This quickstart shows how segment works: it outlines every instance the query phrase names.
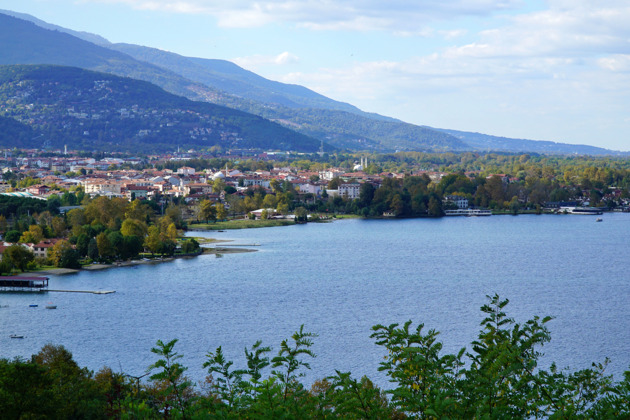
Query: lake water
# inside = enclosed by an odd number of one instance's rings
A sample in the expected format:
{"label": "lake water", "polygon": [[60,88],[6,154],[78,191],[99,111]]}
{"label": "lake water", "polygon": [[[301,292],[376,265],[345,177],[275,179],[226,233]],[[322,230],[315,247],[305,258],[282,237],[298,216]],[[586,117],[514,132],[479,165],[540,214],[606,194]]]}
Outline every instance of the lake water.
{"label": "lake water", "polygon": [[[335,369],[350,371],[357,377],[366,374],[385,387],[388,383],[376,370],[385,352],[370,339],[371,326],[413,320],[440,331],[445,350],[453,353],[476,337],[482,316],[479,309],[486,301],[485,296],[496,293],[511,300],[506,312],[520,322],[537,315],[552,315],[552,341],[543,348],[546,364],[553,359],[560,367],[585,368],[608,357],[612,360],[608,370],[619,380],[621,372],[630,368],[630,277],[628,273],[630,214],[605,214],[602,224],[590,216],[532,215],[400,220],[351,220],[273,228],[207,233],[209,237],[234,240],[234,244],[260,244],[256,253],[227,254],[220,258],[210,255],[166,263],[50,277],[50,289],[116,290],[116,294],[102,295],[50,292],[43,294],[0,294],[0,325],[0,357],[29,356],[49,342],[66,345],[80,365],[96,370],[105,365],[138,377],[157,359],[150,351],[156,340],[180,339],[176,347],[194,380],[204,379],[203,365],[206,353],[221,345],[227,356],[241,366],[244,362],[243,349],[259,339],[275,349],[303,323],[306,330],[318,333],[314,347],[318,357],[312,360],[307,382],[333,374]],[[13,333],[27,336],[22,340],[8,338]],[[57,304],[57,310],[45,310],[45,304]]]}

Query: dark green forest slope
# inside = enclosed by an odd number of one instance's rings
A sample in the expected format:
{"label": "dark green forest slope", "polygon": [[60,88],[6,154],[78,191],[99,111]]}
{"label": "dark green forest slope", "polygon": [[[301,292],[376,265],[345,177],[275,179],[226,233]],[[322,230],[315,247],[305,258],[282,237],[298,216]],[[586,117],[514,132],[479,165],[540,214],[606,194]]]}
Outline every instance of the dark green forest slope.
{"label": "dark green forest slope", "polygon": [[[35,66],[0,66],[0,116],[8,117],[31,127],[34,135],[25,147],[61,147],[66,144],[73,148],[87,150],[120,150],[145,153],[172,150],[178,146],[201,148],[219,147],[226,148],[257,148],[311,152],[319,150],[320,142],[257,116],[209,103],[191,101],[167,92],[147,82],[69,67],[39,65]],[[3,146],[16,146],[9,137]]]}

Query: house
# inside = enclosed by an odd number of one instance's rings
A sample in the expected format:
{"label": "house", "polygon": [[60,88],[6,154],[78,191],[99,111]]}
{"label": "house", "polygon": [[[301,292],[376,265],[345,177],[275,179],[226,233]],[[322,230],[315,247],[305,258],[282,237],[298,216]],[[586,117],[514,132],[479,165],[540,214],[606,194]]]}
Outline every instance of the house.
{"label": "house", "polygon": [[456,195],[449,195],[444,197],[444,202],[451,202],[455,204],[460,209],[465,209],[469,208],[469,202],[467,198],[462,196]]}
{"label": "house", "polygon": [[277,213],[276,209],[270,208],[266,208],[268,209],[261,209],[250,211],[252,212],[249,213],[254,215],[256,219],[261,219],[263,211],[266,211],[269,218],[274,217],[278,214]]}
{"label": "house", "polygon": [[360,183],[344,183],[340,184],[338,189],[340,197],[345,197],[349,199],[354,199],[359,198],[360,192]]}
{"label": "house", "polygon": [[134,198],[139,199],[146,199],[154,195],[155,191],[153,187],[140,185],[131,184],[126,186],[126,187],[123,191],[126,198],[130,200],[134,197]]}
{"label": "house", "polygon": [[194,194],[211,194],[214,186],[206,183],[190,183],[183,186],[184,195],[188,196]]}
{"label": "house", "polygon": [[28,249],[32,251],[35,257],[39,257],[48,258],[50,250],[60,239],[56,238],[52,238],[50,239],[45,239],[36,244],[25,244],[28,248]]}
{"label": "house", "polygon": [[177,169],[177,174],[183,175],[185,176],[194,175],[195,173],[195,169],[191,167],[187,167],[185,166]]}
{"label": "house", "polygon": [[38,185],[33,185],[27,188],[26,191],[34,195],[42,195],[46,194],[49,190],[49,187],[45,185],[41,184],[36,184]]}

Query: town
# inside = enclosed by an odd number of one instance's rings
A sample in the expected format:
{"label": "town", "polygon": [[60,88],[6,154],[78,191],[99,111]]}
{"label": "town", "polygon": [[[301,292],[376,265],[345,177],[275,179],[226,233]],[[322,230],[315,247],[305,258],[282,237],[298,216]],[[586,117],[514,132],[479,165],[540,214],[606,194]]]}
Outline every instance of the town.
{"label": "town", "polygon": [[[265,225],[322,221],[341,216],[376,218],[433,217],[461,215],[480,216],[493,214],[550,213],[599,214],[604,211],[627,211],[630,201],[627,161],[610,158],[572,158],[522,155],[401,153],[392,155],[339,154],[334,156],[253,150],[233,150],[226,154],[217,154],[216,150],[203,153],[191,151],[136,157],[116,154],[12,149],[4,151],[0,163],[2,169],[0,227],[3,237],[0,250],[16,257],[4,259],[0,272],[23,271],[49,265],[60,267],[79,267],[84,263],[127,260],[142,255],[169,255],[199,252],[198,241],[181,239],[181,231],[189,229],[220,229],[244,220]],[[20,205],[5,200],[28,200],[39,205]],[[16,244],[30,252],[27,256],[15,249]]]}

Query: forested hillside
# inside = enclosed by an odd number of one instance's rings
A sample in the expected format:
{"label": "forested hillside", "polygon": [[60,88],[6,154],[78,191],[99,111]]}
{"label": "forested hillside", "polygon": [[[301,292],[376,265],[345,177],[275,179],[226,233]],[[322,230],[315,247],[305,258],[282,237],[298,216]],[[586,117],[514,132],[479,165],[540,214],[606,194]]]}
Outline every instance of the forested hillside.
{"label": "forested hillside", "polygon": [[[23,134],[24,147],[40,147],[47,146],[60,148],[64,145],[81,150],[113,150],[144,152],[174,150],[179,146],[185,147],[208,148],[214,147],[227,148],[239,147],[312,152],[319,149],[320,142],[257,116],[208,103],[196,102],[171,94],[149,83],[70,67],[48,66],[1,66],[0,71],[0,100],[4,105],[0,112],[0,116],[9,117],[33,129],[35,136],[28,141]],[[16,144],[8,137],[3,146],[12,147]]]}

